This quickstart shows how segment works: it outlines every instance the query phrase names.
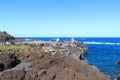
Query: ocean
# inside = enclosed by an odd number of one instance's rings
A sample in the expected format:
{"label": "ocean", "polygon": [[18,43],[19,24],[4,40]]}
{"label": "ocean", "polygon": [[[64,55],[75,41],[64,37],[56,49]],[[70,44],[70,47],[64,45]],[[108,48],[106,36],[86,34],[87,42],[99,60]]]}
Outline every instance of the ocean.
{"label": "ocean", "polygon": [[[80,37],[74,37],[75,41],[76,41],[84,42],[88,47],[88,53],[85,55],[84,56],[89,64],[92,65],[96,66],[100,71],[109,76],[112,78],[116,77],[116,76],[120,75],[120,66],[117,65],[117,61],[120,60],[120,38],[92,38],[88,37],[90,38]],[[26,37],[25,39],[39,40],[44,41],[56,41],[57,38],[59,38],[60,41],[71,41],[71,39],[72,37]]]}

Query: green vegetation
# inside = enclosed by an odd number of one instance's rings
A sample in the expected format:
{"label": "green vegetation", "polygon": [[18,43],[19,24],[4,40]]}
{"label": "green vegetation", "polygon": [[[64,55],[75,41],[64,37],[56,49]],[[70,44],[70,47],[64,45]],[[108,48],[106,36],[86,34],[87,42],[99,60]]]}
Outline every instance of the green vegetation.
{"label": "green vegetation", "polygon": [[35,50],[28,45],[24,45],[22,44],[20,45],[0,45],[0,53],[5,52],[11,52],[23,54],[30,54],[34,52]]}
{"label": "green vegetation", "polygon": [[18,60],[23,61],[25,60],[23,59],[25,59],[32,54],[35,53],[35,49],[32,47],[29,46],[31,45],[20,44],[18,45],[0,45],[0,54],[5,54],[10,53],[11,55],[11,53],[16,55],[14,56],[16,56]]}

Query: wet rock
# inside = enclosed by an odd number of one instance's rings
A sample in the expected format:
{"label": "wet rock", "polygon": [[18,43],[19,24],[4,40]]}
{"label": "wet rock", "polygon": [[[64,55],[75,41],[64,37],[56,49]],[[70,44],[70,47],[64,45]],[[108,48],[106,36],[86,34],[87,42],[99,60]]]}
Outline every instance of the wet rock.
{"label": "wet rock", "polygon": [[120,80],[120,76],[118,77],[117,78],[116,80]]}
{"label": "wet rock", "polygon": [[115,75],[115,76],[110,79],[112,80],[120,80],[120,75],[118,74],[119,75]]}
{"label": "wet rock", "polygon": [[118,66],[120,66],[120,59],[117,63]]}

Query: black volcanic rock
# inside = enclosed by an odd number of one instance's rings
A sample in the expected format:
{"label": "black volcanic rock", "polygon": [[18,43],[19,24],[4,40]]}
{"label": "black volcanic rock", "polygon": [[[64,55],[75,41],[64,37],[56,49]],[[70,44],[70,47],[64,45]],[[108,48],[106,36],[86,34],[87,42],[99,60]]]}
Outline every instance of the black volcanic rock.
{"label": "black volcanic rock", "polygon": [[10,53],[1,53],[0,56],[0,71],[2,71],[13,67],[17,65],[20,61],[18,60],[17,59],[15,55],[16,54]]}
{"label": "black volcanic rock", "polygon": [[120,66],[120,59],[117,63],[118,66]]}
{"label": "black volcanic rock", "polygon": [[4,31],[5,32],[0,32],[0,40],[6,40],[4,39],[13,40],[16,38],[6,32]]}
{"label": "black volcanic rock", "polygon": [[[70,42],[66,42],[61,45],[63,46],[58,45],[56,46],[53,41],[49,46],[48,43],[46,43],[41,45],[37,45],[35,44],[31,46],[31,47],[36,51],[31,54],[30,53],[28,58],[27,56],[25,60],[22,60],[25,58],[21,58],[21,62],[21,63],[12,68],[11,67],[9,64],[17,63],[13,61],[15,60],[15,61],[17,60],[14,55],[14,53],[10,53],[9,51],[9,54],[5,53],[1,53],[0,56],[1,61],[0,63],[1,69],[4,68],[4,67],[7,62],[8,66],[12,69],[8,69],[0,72],[0,80],[110,80],[109,77],[100,72],[95,66],[91,66],[84,61],[84,57],[83,56],[85,52],[87,52],[87,47],[86,47],[80,43],[80,44],[78,43],[74,44]],[[86,48],[86,51],[85,51],[82,49]],[[24,54],[23,57],[27,55],[25,54]],[[17,55],[16,56],[17,58]]]}
{"label": "black volcanic rock", "polygon": [[15,41],[15,37],[14,37],[6,32],[7,31],[1,32],[0,30],[0,43],[1,41],[4,45],[6,42],[13,42],[14,39]]}

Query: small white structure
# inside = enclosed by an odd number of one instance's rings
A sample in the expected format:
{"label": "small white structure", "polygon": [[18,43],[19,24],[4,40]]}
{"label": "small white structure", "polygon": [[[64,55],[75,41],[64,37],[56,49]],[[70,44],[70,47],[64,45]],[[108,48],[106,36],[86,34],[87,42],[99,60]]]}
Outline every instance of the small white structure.
{"label": "small white structure", "polygon": [[59,38],[58,39],[57,37],[56,42],[59,42]]}
{"label": "small white structure", "polygon": [[72,47],[76,47],[74,38],[72,38],[71,37]]}
{"label": "small white structure", "polygon": [[71,41],[74,42],[75,42],[74,38],[71,38]]}

